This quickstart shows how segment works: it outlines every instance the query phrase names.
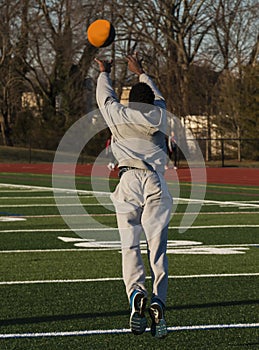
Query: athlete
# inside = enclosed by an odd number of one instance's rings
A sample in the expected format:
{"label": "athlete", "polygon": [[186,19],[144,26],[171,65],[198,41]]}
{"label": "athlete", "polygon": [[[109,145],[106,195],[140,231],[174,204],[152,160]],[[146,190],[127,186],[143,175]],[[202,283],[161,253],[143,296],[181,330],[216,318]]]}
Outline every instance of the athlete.
{"label": "athlete", "polygon": [[136,53],[126,57],[129,71],[139,76],[139,82],[131,88],[129,96],[129,106],[120,104],[112,86],[109,74],[111,70],[112,62],[95,59],[99,66],[100,73],[98,77],[96,95],[98,105],[105,120],[113,136],[112,151],[118,163],[120,181],[111,197],[115,207],[118,227],[121,240],[123,277],[131,309],[130,320],[130,326],[133,333],[137,335],[142,334],[147,327],[146,308],[148,294],[145,285],[146,274],[141,254],[140,239],[143,232],[147,243],[147,251],[152,280],[152,292],[149,311],[152,320],[151,333],[154,337],[162,338],[167,335],[166,321],[164,316],[168,284],[168,265],[166,253],[168,225],[172,206],[172,199],[163,175],[167,159],[166,138],[167,124],[164,99],[153,81],[144,71]]}

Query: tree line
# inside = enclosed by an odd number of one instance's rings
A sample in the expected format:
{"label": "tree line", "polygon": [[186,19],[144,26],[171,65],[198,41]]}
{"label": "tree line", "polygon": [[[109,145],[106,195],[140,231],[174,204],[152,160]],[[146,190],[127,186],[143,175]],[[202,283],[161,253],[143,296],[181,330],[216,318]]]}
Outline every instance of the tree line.
{"label": "tree line", "polygon": [[[112,58],[114,62],[111,76],[118,95],[121,95],[123,87],[135,83],[135,77],[128,74],[125,55],[136,50],[142,58],[144,67],[156,80],[166,99],[168,110],[180,118],[190,115],[208,116],[207,138],[210,136],[210,127],[213,123],[217,125],[219,135],[246,138],[256,138],[259,128],[259,62],[259,3],[255,0],[153,0],[147,1],[93,0],[0,0],[0,114],[2,122],[2,139],[8,145],[27,145],[29,141],[34,147],[50,149],[55,149],[65,131],[79,118],[95,108],[95,84],[98,73],[93,60],[95,56]],[[99,18],[105,18],[111,21],[116,29],[116,39],[113,45],[104,49],[97,49],[88,44],[86,38],[86,30],[89,24]],[[259,151],[253,150],[253,157],[259,157]]]}

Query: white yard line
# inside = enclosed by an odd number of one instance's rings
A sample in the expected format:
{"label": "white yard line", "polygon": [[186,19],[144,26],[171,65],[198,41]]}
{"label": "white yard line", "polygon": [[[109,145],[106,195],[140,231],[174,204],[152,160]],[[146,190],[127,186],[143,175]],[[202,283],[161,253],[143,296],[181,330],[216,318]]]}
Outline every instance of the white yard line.
{"label": "white yard line", "polygon": [[[47,332],[29,333],[12,333],[0,334],[0,339],[28,338],[56,337],[81,336],[96,335],[119,334],[126,334],[131,333],[130,329],[121,328],[123,329],[100,329],[92,330],[70,331]],[[259,323],[234,323],[232,324],[215,324],[201,325],[185,326],[167,327],[169,332],[180,331],[184,331],[207,330],[220,329],[243,328],[259,328]],[[150,328],[146,328],[146,332],[150,332]]]}
{"label": "white yard line", "polygon": [[[199,202],[203,202],[206,206],[206,204],[218,205],[222,207],[229,207],[248,208],[248,209],[255,208],[259,208],[259,204],[252,204],[237,202],[226,202],[212,201],[208,201],[204,200]],[[110,205],[108,206],[113,206],[113,203],[105,202],[103,203],[74,203],[76,204],[70,203],[62,203],[64,204],[59,203],[58,205],[59,207],[68,206],[105,206]],[[31,203],[29,204],[0,204],[1,209],[2,208],[8,208],[17,207],[15,208],[24,207],[34,207],[36,203]],[[185,202],[199,203],[198,202],[198,200],[194,199],[176,198],[173,199]],[[37,203],[37,206],[42,207],[57,207],[56,203],[47,204],[43,204]],[[73,197],[67,197],[71,199]],[[182,203],[177,203],[178,205]],[[64,197],[60,197],[58,198],[62,198]],[[1,196],[0,199],[1,201]]]}
{"label": "white yard line", "polygon": [[[242,224],[238,225],[220,225],[198,226],[193,226],[189,227],[185,226],[169,226],[169,229],[180,229],[178,228],[185,229],[209,229],[213,228],[217,229],[226,228],[255,228],[259,227],[259,224]],[[68,228],[63,228],[59,229],[57,228],[54,228],[50,229],[22,229],[4,230],[0,230],[0,234],[3,233],[20,233],[35,232],[33,233],[40,232],[72,232],[72,230]],[[92,232],[97,231],[95,232],[104,231],[118,231],[118,229],[116,228],[105,227],[103,228],[77,228],[76,231],[79,232]]]}
{"label": "white yard line", "polygon": [[[0,204],[0,208],[10,208],[35,207],[36,204],[39,207],[57,207],[56,203],[39,203],[17,204],[19,203],[13,204],[9,204],[5,203],[7,204]],[[106,202],[90,203],[86,202],[86,203],[82,202],[78,203],[71,203],[67,202],[69,203],[58,203],[58,206],[61,207],[69,206],[73,207],[78,206],[97,206],[114,206],[112,202]],[[244,209],[259,208],[259,203],[258,205],[252,204],[246,204],[248,203],[241,204],[240,202],[236,202],[235,208],[236,207]],[[227,204],[228,205],[220,205],[221,209],[223,207],[227,208],[232,207],[234,206],[232,204],[231,206]],[[197,212],[203,214],[209,214],[213,212],[211,212]],[[30,199],[31,198],[27,197],[22,199],[24,199],[24,201],[29,201]],[[59,199],[68,198],[74,198],[72,197],[66,197],[60,196]],[[189,214],[196,214],[196,212],[189,212],[191,213],[186,213]],[[194,201],[188,199],[189,203],[190,202]],[[78,197],[82,199],[87,197]],[[241,213],[239,212],[231,212],[234,213]],[[228,212],[221,212],[223,214]],[[54,201],[54,197],[49,197],[52,198]],[[182,203],[177,203],[177,205],[181,204]],[[180,200],[185,200],[181,198],[180,198]],[[88,197],[91,198],[95,198],[93,197]],[[0,196],[0,200],[2,199]],[[9,198],[12,199],[14,198]],[[214,205],[216,204],[211,204]],[[254,213],[256,212],[251,212]]]}
{"label": "white yard line", "polygon": [[[82,248],[62,248],[60,249],[30,249],[20,250],[22,249],[14,250],[0,250],[0,254],[9,254],[28,253],[42,253],[63,252],[88,252],[89,250],[90,249]],[[259,247],[259,243],[252,243],[250,244],[236,244],[206,245],[202,245],[203,248],[207,248],[238,247]],[[109,250],[120,250],[120,243],[118,240],[118,247],[114,247],[100,248],[98,247],[91,249],[92,251]],[[176,248],[174,249],[181,248],[186,248],[195,247],[198,245],[187,245],[183,244],[180,246],[173,246],[171,247],[169,242],[170,249],[171,248]],[[85,240],[88,241],[90,240]]]}
{"label": "white yard line", "polygon": [[181,227],[174,226],[170,226],[169,229],[202,229],[219,228],[255,228],[259,227],[259,224],[242,224],[238,225],[218,225],[200,226],[190,226],[192,227],[186,226],[179,226]]}
{"label": "white yard line", "polygon": [[[183,212],[171,213],[171,216],[191,215],[195,214],[204,215],[227,215],[254,214],[258,215],[258,212],[254,211],[250,212],[242,212],[239,211],[235,212],[197,212],[185,213]],[[95,213],[89,214],[85,213],[87,214],[62,214],[62,218],[63,217],[101,217],[105,216],[108,217],[112,217],[116,216],[116,213],[103,213],[97,214]],[[60,214],[52,214],[48,215],[7,215],[2,217],[5,218],[10,216],[25,218],[60,218],[61,216]],[[1,220],[1,215],[0,217],[0,222]]]}
{"label": "white yard line", "polygon": [[[54,199],[54,198],[53,194],[52,196],[18,196],[0,197],[1,200],[22,200],[39,199]],[[56,196],[54,197],[63,198],[75,198],[78,196],[72,195],[59,195],[61,196]],[[91,198],[95,199],[96,198],[92,195],[80,195],[80,198]],[[104,196],[105,199],[108,196]],[[100,196],[97,197],[100,198]]]}
{"label": "white yard line", "polygon": [[224,205],[238,207],[242,207],[259,208],[259,204],[255,204],[251,203],[252,204],[245,203],[241,201],[224,201],[206,200],[197,199],[181,198],[174,198],[177,200],[183,201],[183,202],[202,203],[208,205],[208,204],[215,205],[220,205],[218,206]]}
{"label": "white yard line", "polygon": [[[59,228],[54,228],[52,229],[26,229],[8,230],[1,230],[0,233],[13,233],[32,232],[74,232],[70,229],[69,228],[65,228],[57,229]],[[112,228],[106,227],[108,228],[103,227],[105,228],[83,228],[81,229],[79,228],[75,230],[80,231],[85,231],[89,232],[98,231],[115,231],[119,230],[116,228]]]}
{"label": "white yard line", "polygon": [[[113,213],[102,213],[98,214],[96,213],[92,213],[90,214],[86,213],[84,214],[62,214],[62,217],[88,217],[95,216],[99,217],[108,216],[114,216],[117,214]],[[60,219],[61,215],[60,214],[58,215],[52,214],[54,215],[38,215],[32,216],[28,215],[22,216],[26,218],[49,217],[59,217]]]}
{"label": "white yard line", "polygon": [[[108,277],[106,278],[100,278],[78,279],[68,279],[46,280],[35,280],[13,281],[2,281],[1,280],[0,285],[17,285],[38,284],[54,284],[59,283],[57,284],[64,283],[92,283],[96,282],[119,281],[123,281],[122,277]],[[233,274],[227,273],[229,274],[211,274],[189,275],[171,275],[167,277],[170,279],[185,279],[206,278],[213,278],[236,277],[252,277],[259,276],[259,273],[239,273]],[[149,277],[148,275],[147,279],[151,279],[150,275]]]}
{"label": "white yard line", "polygon": [[25,189],[31,190],[31,189],[35,190],[57,192],[74,193],[78,193],[78,194],[82,193],[83,194],[94,195],[94,194],[106,196],[110,196],[111,193],[109,192],[95,191],[81,190],[77,189],[57,188],[42,186],[34,186],[26,185],[10,184],[0,183],[0,187],[3,187]]}
{"label": "white yard line", "polygon": [[[40,186],[20,185],[14,184],[8,184],[0,183],[0,187],[18,188],[27,189],[31,190],[31,189],[60,192],[71,193],[85,194],[90,195],[110,196],[111,192],[94,191],[82,190],[75,189],[57,188],[48,187]],[[197,203],[220,205],[225,205],[242,207],[243,206],[248,207],[259,208],[259,204],[256,204],[239,201],[224,201],[206,200],[200,199],[180,198],[174,197],[175,202],[179,201]]]}
{"label": "white yard line", "polygon": [[[1,205],[0,203],[0,208],[17,208],[32,207],[34,208],[35,206],[40,207],[57,207],[57,203],[56,205],[55,203],[49,204],[31,203],[29,204],[7,204]],[[76,204],[71,203],[67,203],[61,204],[59,202],[58,207],[74,207],[83,206],[87,207],[92,206],[113,206],[113,204],[111,203],[91,203],[93,204],[85,203],[74,203]]]}
{"label": "white yard line", "polygon": [[[82,190],[77,190],[78,194],[78,195],[74,194],[75,190],[70,190],[62,189],[63,192],[68,191],[68,192],[72,191],[73,192],[69,195],[55,195],[56,198],[77,198],[78,196],[83,199],[86,198],[90,198],[95,199],[95,194],[97,194],[97,192],[91,191],[87,191],[86,190],[87,194],[82,194],[86,191]],[[54,195],[49,195],[51,196],[10,196],[0,197],[1,200],[14,200],[45,199],[54,199]],[[207,203],[210,205],[216,203],[223,203],[228,205],[228,203],[234,204],[238,203],[247,204],[255,204],[259,205],[259,200],[243,200],[228,202],[223,201],[223,202],[207,200],[203,200],[202,202]],[[106,197],[112,193],[109,192],[98,192],[98,198],[108,198]],[[190,200],[191,199],[187,198],[174,197],[175,200],[185,202]],[[2,192],[6,192],[10,193],[10,190],[0,190],[0,194]],[[193,199],[193,201],[197,201],[201,202],[201,200],[197,200]],[[34,191],[35,190],[31,190],[27,192],[29,193]],[[49,188],[50,191],[53,192],[52,188]],[[11,190],[12,192],[16,192],[17,191]],[[42,190],[43,193],[46,190]],[[1,183],[0,186],[1,188]],[[25,191],[27,190],[22,190]]]}

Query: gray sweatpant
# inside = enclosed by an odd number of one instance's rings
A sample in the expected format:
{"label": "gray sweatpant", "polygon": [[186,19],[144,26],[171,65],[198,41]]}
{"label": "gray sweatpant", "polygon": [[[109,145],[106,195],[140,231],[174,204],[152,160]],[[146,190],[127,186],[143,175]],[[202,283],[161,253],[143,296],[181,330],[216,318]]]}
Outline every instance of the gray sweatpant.
{"label": "gray sweatpant", "polygon": [[123,174],[117,187],[111,198],[115,206],[118,226],[121,240],[123,277],[128,297],[129,298],[134,289],[141,289],[147,294],[145,283],[146,273],[141,255],[140,244],[140,236],[143,231],[147,240],[148,257],[152,280],[152,295],[151,300],[158,299],[165,305],[167,292],[168,280],[168,266],[166,253],[168,225],[172,206],[172,199],[165,181],[163,175],[149,170],[131,169]]}

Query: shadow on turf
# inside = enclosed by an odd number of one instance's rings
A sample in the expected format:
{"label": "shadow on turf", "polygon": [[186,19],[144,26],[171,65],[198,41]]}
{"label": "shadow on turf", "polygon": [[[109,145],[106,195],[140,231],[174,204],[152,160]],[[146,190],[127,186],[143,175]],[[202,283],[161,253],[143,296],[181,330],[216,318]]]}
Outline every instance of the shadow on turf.
{"label": "shadow on turf", "polygon": [[235,347],[236,346],[240,347],[241,346],[245,346],[244,350],[245,349],[249,346],[249,347],[253,346],[252,347],[256,346],[256,348],[259,344],[259,342],[255,343],[245,343],[235,344],[237,345],[233,344],[232,346]]}
{"label": "shadow on turf", "polygon": [[259,304],[259,300],[240,300],[242,301],[237,301],[219,302],[209,303],[190,305],[183,305],[175,306],[167,308],[169,310],[180,310],[202,308],[220,307],[237,306],[246,305]]}
{"label": "shadow on turf", "polygon": [[34,324],[48,322],[64,321],[69,320],[85,319],[90,318],[107,317],[124,316],[129,314],[129,311],[116,311],[112,312],[92,313],[83,313],[64,315],[57,315],[33,317],[21,318],[2,320],[0,320],[0,326],[14,325],[19,324]]}
{"label": "shadow on turf", "polygon": [[[104,317],[109,317],[124,316],[129,315],[129,310],[125,311],[104,312],[96,313],[83,313],[64,315],[39,316],[22,318],[8,319],[4,320],[0,320],[0,326],[14,325],[21,324],[35,324],[39,323],[71,320],[82,319]],[[191,305],[186,305],[167,307],[167,311],[179,310],[194,309],[204,308],[219,307],[236,306],[258,304],[259,300],[242,300],[240,301],[234,301],[214,303],[197,304]]]}

